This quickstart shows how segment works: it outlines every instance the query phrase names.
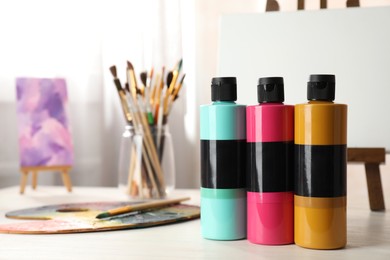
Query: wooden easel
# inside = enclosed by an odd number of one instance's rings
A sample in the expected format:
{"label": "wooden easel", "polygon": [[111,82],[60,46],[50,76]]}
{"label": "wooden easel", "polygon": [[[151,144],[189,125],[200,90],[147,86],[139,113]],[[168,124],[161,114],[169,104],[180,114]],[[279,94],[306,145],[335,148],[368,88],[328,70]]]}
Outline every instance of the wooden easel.
{"label": "wooden easel", "polygon": [[379,166],[381,163],[385,163],[385,148],[348,148],[347,162],[353,162],[364,163],[365,167],[367,183],[369,199],[370,207],[371,211],[381,211],[385,210],[384,200]]}
{"label": "wooden easel", "polygon": [[27,183],[28,177],[28,173],[31,172],[32,174],[32,187],[35,191],[37,184],[37,175],[39,171],[57,171],[61,172],[62,181],[69,192],[73,191],[72,190],[72,186],[71,181],[69,175],[69,171],[71,168],[71,166],[33,166],[31,167],[21,167],[21,171],[22,175],[20,185],[20,193],[23,194]]}

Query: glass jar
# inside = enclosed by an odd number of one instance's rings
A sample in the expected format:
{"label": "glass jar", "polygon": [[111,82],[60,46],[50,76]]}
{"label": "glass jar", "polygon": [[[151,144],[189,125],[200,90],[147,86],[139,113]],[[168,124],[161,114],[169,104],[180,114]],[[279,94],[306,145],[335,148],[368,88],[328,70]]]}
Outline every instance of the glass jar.
{"label": "glass jar", "polygon": [[175,186],[175,173],[174,156],[172,138],[166,125],[160,128],[152,127],[151,131],[144,131],[141,129],[136,129],[131,125],[127,125],[122,135],[121,145],[119,159],[119,171],[118,184],[120,189],[133,198],[140,198],[144,199],[153,198],[163,198],[173,190]]}

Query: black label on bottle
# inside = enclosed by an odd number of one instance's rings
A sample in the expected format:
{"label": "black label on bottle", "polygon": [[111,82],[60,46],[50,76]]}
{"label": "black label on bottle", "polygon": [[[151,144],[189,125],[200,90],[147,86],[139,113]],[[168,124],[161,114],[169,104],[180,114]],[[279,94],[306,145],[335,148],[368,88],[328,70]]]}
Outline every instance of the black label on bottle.
{"label": "black label on bottle", "polygon": [[245,188],[246,162],[246,140],[201,140],[201,185],[204,188],[218,188],[222,189],[241,188]]}
{"label": "black label on bottle", "polygon": [[346,145],[295,145],[295,194],[300,196],[315,197],[338,197],[346,195]]}
{"label": "black label on bottle", "polygon": [[248,143],[247,146],[248,161],[247,165],[248,171],[247,177],[248,191],[255,192],[279,192],[294,191],[293,185],[294,183],[294,142],[290,141],[291,142],[264,142]]}

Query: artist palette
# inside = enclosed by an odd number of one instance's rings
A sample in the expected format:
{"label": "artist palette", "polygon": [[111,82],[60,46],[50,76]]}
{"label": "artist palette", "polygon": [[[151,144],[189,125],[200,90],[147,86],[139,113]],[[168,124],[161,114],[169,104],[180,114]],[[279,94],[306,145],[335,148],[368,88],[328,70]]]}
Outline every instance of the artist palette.
{"label": "artist palette", "polygon": [[0,225],[0,233],[38,234],[57,234],[87,232],[105,231],[138,228],[149,227],[178,222],[199,218],[200,214],[200,210],[198,206],[194,206],[183,204],[174,205],[167,207],[141,212],[133,212],[102,219],[96,219],[96,215],[110,209],[131,205],[135,203],[123,202],[94,202],[92,203],[79,203],[51,205],[8,212],[5,217],[17,219],[32,220],[28,222],[5,224]]}

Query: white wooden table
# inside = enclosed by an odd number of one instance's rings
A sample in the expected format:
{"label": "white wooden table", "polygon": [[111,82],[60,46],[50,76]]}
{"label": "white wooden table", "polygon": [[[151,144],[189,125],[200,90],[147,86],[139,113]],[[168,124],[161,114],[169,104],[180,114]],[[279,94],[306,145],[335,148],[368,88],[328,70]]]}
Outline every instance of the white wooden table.
{"label": "white wooden table", "polygon": [[[370,212],[368,202],[364,171],[362,166],[349,166],[348,183],[348,244],[345,249],[325,251],[304,249],[295,245],[279,246],[265,246],[252,244],[246,240],[232,241],[214,241],[203,239],[200,233],[200,220],[196,220],[164,226],[141,229],[73,234],[47,235],[30,235],[0,234],[0,259],[225,259],[333,259],[390,259],[390,212]],[[37,190],[33,191],[28,187],[24,195],[20,195],[18,186],[0,189],[0,223],[8,223],[20,221],[5,218],[4,214],[8,211],[51,204],[98,201],[126,200],[126,196],[115,188],[91,187],[74,187],[73,193],[68,193],[64,187],[60,186],[56,187],[38,186]],[[191,196],[190,204],[199,204],[199,190],[176,190],[172,196]],[[382,173],[386,207],[390,207],[390,175]]]}

